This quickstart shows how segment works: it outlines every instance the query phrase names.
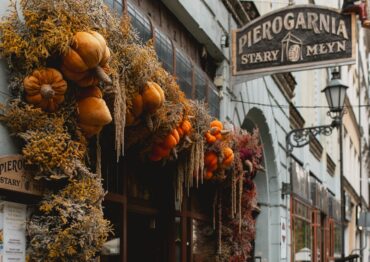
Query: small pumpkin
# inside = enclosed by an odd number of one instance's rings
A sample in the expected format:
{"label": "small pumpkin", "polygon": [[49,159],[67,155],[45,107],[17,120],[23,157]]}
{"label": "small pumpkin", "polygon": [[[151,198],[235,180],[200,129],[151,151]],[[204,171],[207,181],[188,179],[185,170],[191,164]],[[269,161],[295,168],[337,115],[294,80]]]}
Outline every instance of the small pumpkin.
{"label": "small pumpkin", "polygon": [[218,160],[217,155],[215,152],[209,151],[210,152],[206,152],[204,159],[204,164],[207,168],[207,170],[212,171],[216,170],[217,168],[217,164]]}
{"label": "small pumpkin", "polygon": [[104,126],[112,121],[112,117],[108,108],[105,102],[102,98],[102,94],[99,88],[95,87],[91,87],[93,88],[89,88],[88,93],[92,94],[92,96],[87,96],[77,101],[78,117],[78,123],[84,134],[88,137],[98,134]]}
{"label": "small pumpkin", "polygon": [[231,166],[232,162],[233,164],[234,159],[234,155],[233,151],[230,147],[227,147],[223,148],[223,153],[224,157],[222,162],[223,166],[227,167]]}
{"label": "small pumpkin", "polygon": [[217,139],[214,135],[210,134],[209,130],[207,133],[206,131],[205,137],[208,144],[213,144]]}
{"label": "small pumpkin", "polygon": [[165,157],[169,156],[171,149],[169,148],[167,148],[160,144],[157,144],[153,146],[152,152],[149,158],[152,161],[159,161],[164,157]]}
{"label": "small pumpkin", "polygon": [[180,137],[183,137],[184,133],[181,127],[180,126],[176,128],[177,131]]}
{"label": "small pumpkin", "polygon": [[217,127],[219,130],[223,130],[223,125],[221,121],[217,120],[213,120],[210,124],[211,128],[213,127]]}
{"label": "small pumpkin", "polygon": [[33,71],[32,74],[26,77],[23,82],[25,93],[26,93],[25,98],[27,102],[41,108],[45,111],[50,112],[55,112],[58,108],[60,104],[64,101],[64,95],[67,89],[67,84],[62,75],[58,70],[51,68],[45,68]]}
{"label": "small pumpkin", "polygon": [[206,171],[204,174],[203,178],[205,179],[203,180],[210,180],[213,176],[213,172],[209,171]]}
{"label": "small pumpkin", "polygon": [[148,113],[151,114],[155,113],[163,104],[165,100],[165,98],[164,93],[162,89],[158,84],[154,82],[148,81],[145,85],[141,94],[142,95],[143,103],[144,110]]}
{"label": "small pumpkin", "polygon": [[138,94],[133,98],[132,102],[132,106],[131,110],[127,110],[126,113],[126,126],[129,126],[137,124],[139,121],[138,117],[139,118],[143,111],[143,103],[142,96],[139,94]]}
{"label": "small pumpkin", "polygon": [[185,135],[186,135],[190,134],[191,128],[192,130],[192,126],[189,120],[184,120],[181,124],[181,128],[184,134]]}
{"label": "small pumpkin", "polygon": [[175,147],[179,142],[180,141],[180,137],[178,133],[177,129],[173,129],[170,134],[167,135],[164,139],[162,143],[163,147],[171,149]]}
{"label": "small pumpkin", "polygon": [[178,142],[175,137],[171,134],[170,134],[164,139],[163,143],[166,148],[170,148],[170,149],[174,147],[178,144]]}
{"label": "small pumpkin", "polygon": [[97,85],[100,80],[108,84],[113,83],[108,75],[109,69],[108,61],[110,60],[110,51],[103,36],[93,30],[88,32],[78,32],[74,35],[71,46],[65,55],[63,56],[62,61],[61,70],[66,77],[71,80],[76,82],[81,87],[85,87]]}

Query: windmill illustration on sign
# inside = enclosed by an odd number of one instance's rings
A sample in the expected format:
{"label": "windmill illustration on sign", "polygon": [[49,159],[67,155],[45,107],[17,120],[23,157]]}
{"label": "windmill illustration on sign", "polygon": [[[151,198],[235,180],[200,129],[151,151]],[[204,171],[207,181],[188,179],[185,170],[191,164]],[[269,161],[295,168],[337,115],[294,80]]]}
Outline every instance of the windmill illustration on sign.
{"label": "windmill illustration on sign", "polygon": [[281,44],[282,42],[281,62],[288,61],[292,62],[296,62],[303,59],[302,54],[302,42],[299,38],[295,36],[290,32],[288,32],[288,34],[282,39]]}

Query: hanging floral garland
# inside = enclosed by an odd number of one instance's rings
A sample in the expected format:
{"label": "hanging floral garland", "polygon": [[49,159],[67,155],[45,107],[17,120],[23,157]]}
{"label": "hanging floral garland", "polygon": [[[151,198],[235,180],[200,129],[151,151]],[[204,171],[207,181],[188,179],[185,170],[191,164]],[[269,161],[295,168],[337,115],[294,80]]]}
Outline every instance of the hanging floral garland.
{"label": "hanging floral garland", "polygon": [[[177,165],[177,175],[174,183],[177,202],[182,200],[184,192],[203,183],[214,183],[218,186],[215,195],[215,222],[217,226],[218,258],[234,257],[235,262],[247,257],[253,233],[254,225],[251,213],[255,197],[255,188],[252,179],[260,165],[262,156],[257,132],[252,134],[235,132],[225,129],[221,122],[210,117],[204,103],[187,100],[172,75],[166,72],[161,66],[151,42],[142,45],[131,28],[128,17],[118,18],[111,13],[101,0],[21,0],[18,7],[16,1],[11,2],[9,14],[0,24],[0,55],[7,60],[10,69],[9,87],[14,98],[8,105],[1,107],[0,120],[6,124],[13,134],[23,140],[22,152],[28,168],[36,179],[47,180],[48,188],[38,210],[31,218],[28,224],[29,248],[28,252],[30,261],[93,261],[112,230],[109,222],[103,218],[102,201],[104,194],[100,176],[99,141],[97,151],[98,160],[95,167],[87,168],[89,155],[88,144],[91,138],[99,134],[103,127],[113,121],[115,128],[115,145],[117,160],[125,154],[138,154],[143,161],[175,161]],[[90,169],[96,169],[95,175]]]}

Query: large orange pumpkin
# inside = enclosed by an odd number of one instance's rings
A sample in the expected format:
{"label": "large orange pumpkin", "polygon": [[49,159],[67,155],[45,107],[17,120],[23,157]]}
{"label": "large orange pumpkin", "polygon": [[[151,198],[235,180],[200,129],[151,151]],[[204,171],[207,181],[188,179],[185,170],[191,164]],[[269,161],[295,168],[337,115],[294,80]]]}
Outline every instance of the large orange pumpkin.
{"label": "large orange pumpkin", "polygon": [[46,68],[44,69],[39,69],[32,72],[32,74],[26,77],[23,82],[25,93],[26,93],[25,98],[27,102],[41,108],[45,111],[51,112],[55,112],[60,104],[64,101],[64,95],[67,89],[67,84],[64,80],[62,74],[58,70],[51,68]]}
{"label": "large orange pumpkin", "polygon": [[143,103],[144,110],[150,114],[152,114],[162,106],[165,100],[165,96],[163,91],[161,87],[156,83],[154,82],[148,81],[145,85],[141,94],[142,95]]}
{"label": "large orange pumpkin", "polygon": [[76,82],[79,86],[84,87],[93,86],[98,84],[99,80],[103,81],[106,83],[111,84],[111,80],[107,73],[109,72],[108,62],[110,58],[110,51],[103,36],[93,30],[88,32],[77,32],[74,36],[71,46],[63,58],[62,61],[61,69],[66,78]]}
{"label": "large orange pumpkin", "polygon": [[102,98],[101,92],[98,87],[93,87],[88,89],[91,96],[82,96],[83,98],[77,101],[78,117],[78,124],[82,130],[84,134],[88,137],[98,134],[104,126],[112,121],[112,117],[108,108],[105,102]]}

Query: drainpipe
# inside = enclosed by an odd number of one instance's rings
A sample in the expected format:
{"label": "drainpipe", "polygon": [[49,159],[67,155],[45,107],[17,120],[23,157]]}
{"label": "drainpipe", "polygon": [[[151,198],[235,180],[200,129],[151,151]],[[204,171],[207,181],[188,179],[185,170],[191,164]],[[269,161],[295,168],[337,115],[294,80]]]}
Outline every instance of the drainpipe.
{"label": "drainpipe", "polygon": [[[360,181],[360,202],[361,212],[362,210],[362,162],[362,143],[361,114],[361,108],[360,106],[358,107],[359,121],[360,134],[359,143],[359,161],[360,167],[359,165]],[[358,104],[361,105],[361,94],[362,88],[360,76],[360,70],[361,66],[359,58],[358,61],[358,65],[359,71],[358,75],[359,91],[359,95]],[[364,232],[360,231],[360,248],[361,246],[360,253],[360,262],[363,262],[363,237],[363,233]],[[358,47],[358,57],[360,58],[360,50]]]}
{"label": "drainpipe", "polygon": [[341,258],[344,259],[345,255],[345,237],[344,239],[345,233],[345,204],[344,183],[343,162],[343,122],[341,117],[341,122],[339,126],[339,138],[340,153],[339,151],[340,157],[340,175],[341,201],[341,237],[342,235],[341,242]]}

